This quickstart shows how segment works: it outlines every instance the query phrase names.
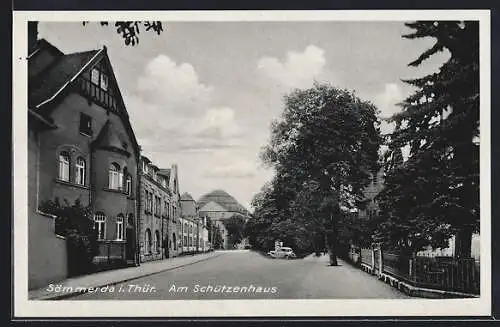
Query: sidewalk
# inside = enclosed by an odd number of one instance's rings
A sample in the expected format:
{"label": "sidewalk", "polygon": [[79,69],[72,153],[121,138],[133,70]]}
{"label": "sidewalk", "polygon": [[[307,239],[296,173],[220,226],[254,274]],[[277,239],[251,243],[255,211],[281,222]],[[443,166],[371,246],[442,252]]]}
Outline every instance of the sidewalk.
{"label": "sidewalk", "polygon": [[48,286],[38,289],[29,291],[28,300],[55,300],[73,296],[82,293],[82,289],[97,288],[125,282],[135,279],[165,271],[174,269],[224,255],[223,251],[216,251],[207,253],[178,257],[162,260],[154,261],[143,263],[139,266],[120,269],[116,269],[87,275],[71,278],[65,280],[52,283],[51,285],[57,286],[61,286],[62,291],[57,292],[52,290]]}

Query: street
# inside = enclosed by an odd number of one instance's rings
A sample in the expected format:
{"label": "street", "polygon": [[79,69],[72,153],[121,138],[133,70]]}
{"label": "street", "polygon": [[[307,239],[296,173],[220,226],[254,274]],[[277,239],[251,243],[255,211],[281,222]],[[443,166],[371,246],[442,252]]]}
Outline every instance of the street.
{"label": "street", "polygon": [[310,256],[303,259],[288,260],[267,258],[257,253],[248,251],[224,251],[220,256],[201,262],[137,279],[110,287],[106,292],[96,291],[69,298],[69,300],[103,300],[107,299],[122,300],[172,300],[217,299],[335,299],[344,298],[356,299],[371,298],[384,299],[409,298],[409,297],[372,276],[340,260],[340,266],[329,267],[327,256],[318,257]]}

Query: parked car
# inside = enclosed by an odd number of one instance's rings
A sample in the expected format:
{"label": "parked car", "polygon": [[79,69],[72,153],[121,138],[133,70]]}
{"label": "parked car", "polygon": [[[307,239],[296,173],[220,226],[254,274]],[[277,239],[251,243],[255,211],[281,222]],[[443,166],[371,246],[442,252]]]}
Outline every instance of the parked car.
{"label": "parked car", "polygon": [[273,258],[277,258],[292,259],[296,258],[296,256],[292,249],[289,247],[282,247],[278,250],[273,250],[268,252],[268,255],[272,257]]}

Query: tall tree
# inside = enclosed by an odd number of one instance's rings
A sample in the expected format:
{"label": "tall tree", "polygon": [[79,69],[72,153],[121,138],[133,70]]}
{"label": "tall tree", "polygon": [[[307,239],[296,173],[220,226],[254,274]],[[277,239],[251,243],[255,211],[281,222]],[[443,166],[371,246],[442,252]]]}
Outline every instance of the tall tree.
{"label": "tall tree", "polygon": [[241,242],[244,236],[243,233],[244,233],[245,223],[245,217],[239,214],[234,214],[234,215],[224,221],[224,225],[228,233],[228,236],[230,244],[234,246],[235,245]]}
{"label": "tall tree", "polygon": [[[435,39],[435,44],[408,65],[418,67],[426,60],[437,53],[447,51],[450,57],[440,68],[438,72],[417,78],[404,81],[418,89],[402,103],[402,112],[394,115],[391,120],[396,123],[396,128],[389,139],[388,163],[392,168],[388,170],[386,187],[380,196],[384,213],[389,218],[378,232],[382,239],[398,239],[402,242],[412,243],[415,250],[429,243],[440,244],[452,234],[456,235],[455,254],[459,257],[470,257],[472,233],[479,229],[479,24],[474,21],[419,21],[405,24],[414,31],[402,37],[410,39],[430,37]],[[403,164],[393,164],[396,155],[404,145],[409,147],[409,159]]]}
{"label": "tall tree", "polygon": [[305,90],[296,90],[285,96],[285,107],[280,119],[274,122],[271,129],[271,141],[262,154],[264,161],[275,168],[278,178],[283,180],[285,185],[299,195],[296,200],[306,199],[314,205],[313,212],[300,205],[294,207],[295,213],[302,207],[304,212],[295,216],[310,220],[308,228],[320,231],[325,235],[331,265],[337,265],[337,250],[339,235],[338,223],[341,219],[344,211],[356,207],[362,198],[362,191],[369,181],[370,174],[378,170],[378,151],[381,141],[376,114],[377,110],[371,103],[363,101],[349,91],[336,88],[328,84],[315,83],[312,88]]}

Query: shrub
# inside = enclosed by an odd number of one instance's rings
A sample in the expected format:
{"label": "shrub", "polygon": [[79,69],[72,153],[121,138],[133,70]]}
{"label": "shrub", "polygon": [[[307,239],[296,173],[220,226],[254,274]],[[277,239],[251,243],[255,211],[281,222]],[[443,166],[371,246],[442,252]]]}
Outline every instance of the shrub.
{"label": "shrub", "polygon": [[92,212],[90,207],[84,207],[78,199],[72,206],[66,199],[62,205],[57,197],[54,201],[49,200],[42,203],[39,208],[42,211],[56,216],[55,227],[56,233],[66,238],[68,258],[68,272],[69,276],[75,276],[92,272],[93,268],[92,260],[99,252],[96,233],[94,230],[94,223],[92,219]]}

